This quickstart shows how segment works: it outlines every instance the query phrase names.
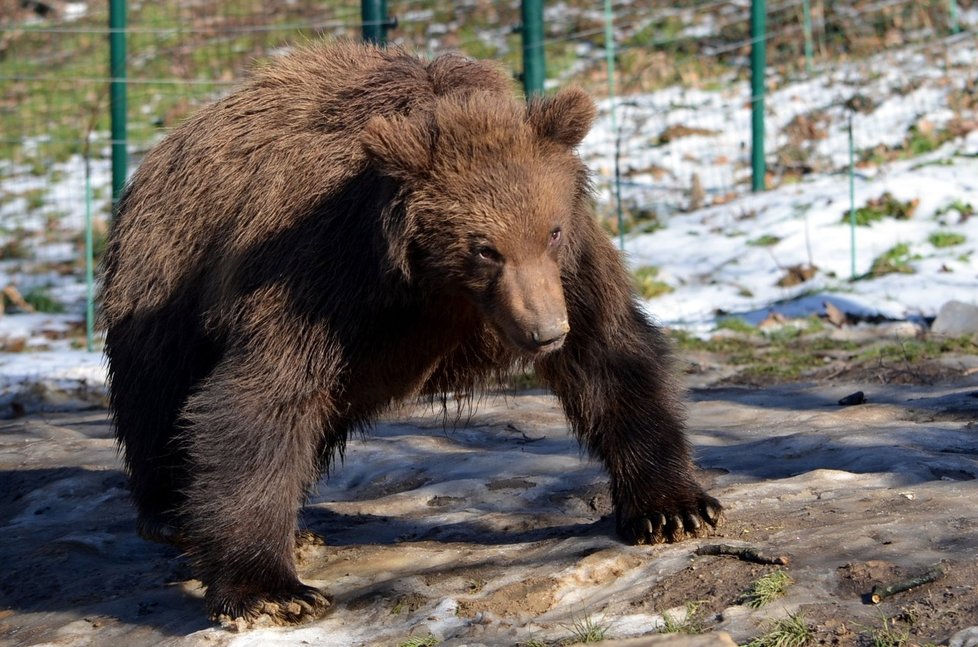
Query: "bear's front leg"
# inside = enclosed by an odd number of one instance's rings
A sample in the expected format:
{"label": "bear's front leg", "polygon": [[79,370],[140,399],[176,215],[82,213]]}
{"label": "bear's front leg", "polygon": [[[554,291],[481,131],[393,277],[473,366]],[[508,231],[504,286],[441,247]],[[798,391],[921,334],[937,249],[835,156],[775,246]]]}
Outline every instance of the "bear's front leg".
{"label": "bear's front leg", "polygon": [[326,594],[299,581],[295,564],[297,514],[307,491],[319,476],[319,451],[330,428],[328,395],[281,378],[267,361],[230,354],[189,401],[184,413],[192,475],[182,516],[187,520],[187,549],[197,573],[207,588],[205,598],[211,618],[223,622],[253,621],[264,615],[274,624],[294,624],[321,617],[331,606]]}
{"label": "bear's front leg", "polygon": [[609,472],[618,533],[627,541],[641,544],[679,541],[687,537],[701,536],[721,521],[722,505],[696,483],[690,448],[685,437],[681,389],[674,374],[668,340],[645,317],[633,300],[627,277],[611,245],[598,232],[591,245],[582,245],[575,270],[562,277],[571,329],[561,350],[538,358],[537,369],[559,397],[575,433],[590,453],[602,461]]}

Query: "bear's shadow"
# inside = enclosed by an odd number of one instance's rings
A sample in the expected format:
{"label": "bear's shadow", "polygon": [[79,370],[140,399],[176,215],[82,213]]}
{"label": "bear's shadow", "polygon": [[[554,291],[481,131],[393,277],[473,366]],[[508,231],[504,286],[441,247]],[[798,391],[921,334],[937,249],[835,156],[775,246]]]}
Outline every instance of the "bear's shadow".
{"label": "bear's shadow", "polygon": [[[0,561],[5,565],[0,590],[0,606],[24,614],[71,614],[71,618],[40,620],[51,631],[81,617],[101,631],[115,623],[153,628],[166,636],[181,636],[213,626],[206,616],[202,599],[203,591],[197,587],[187,562],[176,548],[145,541],[136,534],[136,517],[125,493],[125,474],[120,469],[56,468],[0,471]],[[327,538],[327,548],[354,545],[387,545],[416,542],[472,543],[485,545],[510,544],[585,535],[614,535],[613,521],[607,520],[534,528],[532,512],[527,512],[527,523],[513,531],[490,530],[474,521],[442,526],[420,519],[340,514],[309,505],[302,511],[302,525]],[[19,624],[16,615],[5,619],[9,628]]]}
{"label": "bear's shadow", "polygon": [[[0,607],[33,616],[23,618],[24,630],[39,639],[38,626],[53,632],[80,618],[102,631],[116,624],[152,626],[165,635],[185,635],[210,626],[196,591],[188,595],[183,584],[191,576],[177,549],[144,541],[136,533],[135,516],[125,491],[126,475],[119,469],[92,469],[74,466],[0,471],[0,563],[4,564],[0,587]],[[16,615],[4,619],[8,630],[20,624]],[[47,614],[71,614],[69,618],[43,618]]]}
{"label": "bear's shadow", "polygon": [[476,521],[464,521],[445,525],[420,519],[362,514],[350,515],[340,514],[323,508],[307,507],[302,512],[300,518],[303,527],[323,537],[328,546],[392,545],[416,542],[431,542],[451,544],[465,543],[483,546],[499,546],[537,542],[552,539],[605,535],[614,537],[614,522],[611,515],[605,515],[596,521],[540,526],[533,524],[534,513],[526,512],[526,521],[521,528],[498,529]]}

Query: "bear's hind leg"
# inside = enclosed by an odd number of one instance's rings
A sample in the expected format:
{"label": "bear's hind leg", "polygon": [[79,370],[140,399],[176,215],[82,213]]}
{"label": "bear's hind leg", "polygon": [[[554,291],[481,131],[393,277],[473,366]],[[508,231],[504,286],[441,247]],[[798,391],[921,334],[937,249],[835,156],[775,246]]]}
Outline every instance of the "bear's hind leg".
{"label": "bear's hind leg", "polygon": [[193,472],[183,516],[187,521],[188,552],[201,579],[207,587],[206,600],[212,618],[225,622],[249,622],[265,615],[278,624],[293,624],[322,616],[331,604],[321,591],[300,582],[295,570],[297,514],[307,491],[319,476],[319,451],[332,420],[327,391],[274,378],[268,363],[255,358],[226,359],[189,402],[184,414]]}
{"label": "bear's hind leg", "polygon": [[113,325],[107,330],[106,345],[110,371],[110,395],[114,413],[115,433],[121,444],[129,479],[131,496],[138,513],[137,530],[144,539],[178,545],[182,543],[181,523],[176,514],[183,502],[182,490],[186,485],[187,453],[177,437],[177,418],[194,384],[213,368],[215,351],[203,340],[196,342],[194,333],[175,326],[149,326],[134,319]]}

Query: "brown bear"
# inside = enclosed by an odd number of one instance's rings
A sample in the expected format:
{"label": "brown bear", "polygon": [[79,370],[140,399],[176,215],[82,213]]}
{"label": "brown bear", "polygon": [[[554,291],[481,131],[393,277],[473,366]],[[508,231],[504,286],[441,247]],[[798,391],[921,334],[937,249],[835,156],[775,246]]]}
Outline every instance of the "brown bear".
{"label": "brown bear", "polygon": [[618,532],[628,542],[653,543],[697,535],[718,522],[722,506],[696,484],[667,340],[637,306],[619,253],[593,219],[588,170],[574,151],[595,118],[595,106],[583,91],[570,89],[526,102],[514,96],[511,82],[498,66],[453,55],[426,61],[394,49],[336,42],[309,46],[258,69],[250,82],[179,126],[144,158],[120,200],[104,258],[101,302],[116,432],[122,447],[143,537],[180,544],[204,583],[211,617],[250,619],[264,613],[283,624],[320,616],[330,604],[324,594],[298,580],[294,562],[298,512],[308,490],[343,452],[346,439],[398,400],[448,392],[474,392],[518,362],[530,362],[559,398],[577,438],[609,471]]}

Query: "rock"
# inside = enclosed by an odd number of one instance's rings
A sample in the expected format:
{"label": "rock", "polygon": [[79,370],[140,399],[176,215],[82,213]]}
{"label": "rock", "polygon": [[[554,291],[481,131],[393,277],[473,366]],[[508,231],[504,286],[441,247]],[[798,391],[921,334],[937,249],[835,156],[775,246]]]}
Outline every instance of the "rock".
{"label": "rock", "polygon": [[957,301],[949,301],[942,306],[931,328],[931,333],[949,336],[958,336],[978,333],[978,306]]}
{"label": "rock", "polygon": [[957,632],[948,640],[948,647],[978,647],[978,626],[973,626]]}

